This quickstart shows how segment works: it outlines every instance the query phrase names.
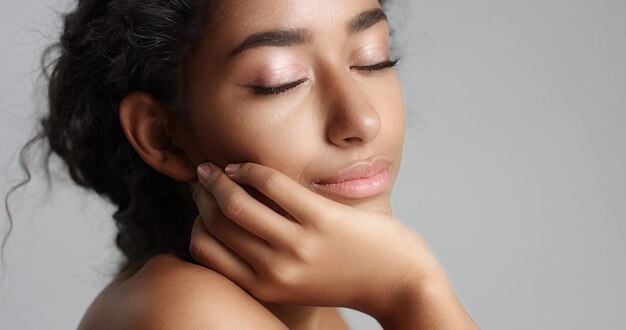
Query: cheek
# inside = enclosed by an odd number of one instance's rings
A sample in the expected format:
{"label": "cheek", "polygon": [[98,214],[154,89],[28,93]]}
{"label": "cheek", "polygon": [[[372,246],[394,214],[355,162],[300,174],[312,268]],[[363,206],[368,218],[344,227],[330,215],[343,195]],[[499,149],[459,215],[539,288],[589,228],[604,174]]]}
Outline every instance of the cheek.
{"label": "cheek", "polygon": [[280,111],[256,107],[252,108],[242,106],[235,108],[222,107],[223,111],[208,113],[194,119],[194,134],[200,161],[210,161],[220,166],[224,166],[230,163],[249,162],[254,162],[277,169],[293,178],[302,175],[310,161],[320,151],[319,140],[315,138],[318,134],[319,129],[316,122],[306,116],[298,115],[297,111]]}
{"label": "cheek", "polygon": [[372,99],[373,105],[379,110],[379,114],[381,118],[382,126],[386,136],[388,147],[396,149],[401,152],[404,140],[405,126],[405,112],[402,92],[399,81],[394,74],[387,80],[385,84],[379,85],[377,89],[377,97]]}

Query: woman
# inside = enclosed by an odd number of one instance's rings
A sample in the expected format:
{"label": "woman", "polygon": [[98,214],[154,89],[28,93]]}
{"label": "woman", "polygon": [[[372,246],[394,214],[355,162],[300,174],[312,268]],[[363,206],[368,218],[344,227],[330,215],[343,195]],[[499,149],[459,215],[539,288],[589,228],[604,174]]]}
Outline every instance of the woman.
{"label": "woman", "polygon": [[79,328],[178,328],[343,329],[347,326],[333,307],[346,306],[374,316],[385,328],[477,328],[456,297],[442,269],[419,236],[391,217],[390,190],[400,164],[404,127],[402,96],[389,51],[388,26],[379,1],[248,0],[236,1],[123,1],[81,0],[74,12],[66,16],[59,57],[52,65],[49,88],[50,114],[41,122],[52,151],[64,159],[74,180],[106,197],[119,208],[114,216],[119,228],[117,243],[127,259],[115,280],[94,300]]}

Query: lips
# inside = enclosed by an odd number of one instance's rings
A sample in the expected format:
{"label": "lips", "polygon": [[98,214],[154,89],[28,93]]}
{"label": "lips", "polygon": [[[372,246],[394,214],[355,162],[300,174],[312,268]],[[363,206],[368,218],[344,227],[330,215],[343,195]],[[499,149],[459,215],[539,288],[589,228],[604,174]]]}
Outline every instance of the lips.
{"label": "lips", "polygon": [[351,166],[347,169],[335,176],[318,181],[313,185],[316,190],[339,198],[350,199],[357,199],[370,197],[381,193],[387,190],[391,182],[390,170],[391,162],[380,159],[372,162],[360,162]]}

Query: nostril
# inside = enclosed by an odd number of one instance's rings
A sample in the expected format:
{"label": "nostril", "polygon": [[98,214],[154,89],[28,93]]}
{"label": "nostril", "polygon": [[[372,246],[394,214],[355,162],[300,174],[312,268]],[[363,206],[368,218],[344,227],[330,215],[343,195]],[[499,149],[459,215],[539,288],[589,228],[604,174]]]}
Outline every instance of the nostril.
{"label": "nostril", "polygon": [[345,138],[344,141],[348,143],[353,144],[357,143],[362,142],[362,139],[361,139],[357,137],[348,137],[350,138]]}
{"label": "nostril", "polygon": [[342,147],[355,146],[361,144],[366,144],[375,139],[379,132],[380,128],[380,119],[374,108],[356,107],[345,107],[342,112],[336,114],[329,119],[328,130],[328,138],[334,143]]}

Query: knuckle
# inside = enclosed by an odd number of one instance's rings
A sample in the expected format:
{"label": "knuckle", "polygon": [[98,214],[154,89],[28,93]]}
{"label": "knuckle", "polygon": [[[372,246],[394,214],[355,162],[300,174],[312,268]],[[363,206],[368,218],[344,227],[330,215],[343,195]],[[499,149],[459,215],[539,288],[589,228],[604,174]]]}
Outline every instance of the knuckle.
{"label": "knuckle", "polygon": [[220,229],[220,222],[218,217],[210,217],[210,218],[198,216],[194,225],[192,229],[191,242],[192,244],[196,241],[202,242],[208,238],[211,234],[217,234]]}
{"label": "knuckle", "polygon": [[218,217],[214,217],[209,220],[203,222],[207,232],[219,236],[222,226],[220,219]]}
{"label": "knuckle", "polygon": [[224,175],[219,174],[215,173],[216,174],[212,174],[212,178],[211,179],[212,183],[210,187],[207,187],[207,189],[213,192],[218,191],[222,189],[227,186],[229,179]]}
{"label": "knuckle", "polygon": [[254,169],[253,164],[249,163],[243,163],[245,164],[241,164],[239,169],[238,174],[241,176],[248,176],[252,173]]}
{"label": "knuckle", "polygon": [[196,260],[201,262],[205,262],[209,260],[210,254],[208,248],[203,240],[206,237],[201,237],[197,235],[192,235],[192,237],[189,246],[189,252],[192,257]]}
{"label": "knuckle", "polygon": [[195,219],[193,225],[192,224],[191,237],[192,241],[195,239],[201,238],[207,234],[204,232],[203,221],[203,220],[199,214]]}
{"label": "knuckle", "polygon": [[214,173],[211,173],[209,176],[204,178],[200,177],[199,178],[199,183],[201,184],[197,185],[201,188],[204,187],[204,188],[209,189],[214,185],[215,185],[218,180],[218,176]]}
{"label": "knuckle", "polygon": [[297,285],[300,277],[299,274],[298,267],[294,264],[282,262],[277,264],[272,267],[269,275],[271,283],[275,286],[281,288],[289,288]]}
{"label": "knuckle", "polygon": [[203,260],[205,255],[206,255],[205,250],[202,244],[192,238],[189,247],[189,252],[192,258],[193,258],[198,261]]}
{"label": "knuckle", "polygon": [[313,240],[304,238],[299,240],[297,246],[293,249],[292,253],[296,259],[301,262],[313,262],[316,257],[317,246]]}
{"label": "knuckle", "polygon": [[245,202],[242,196],[237,194],[232,194],[225,200],[222,206],[222,211],[226,217],[231,219],[235,219],[239,218],[242,214],[245,206]]}
{"label": "knuckle", "polygon": [[212,196],[208,195],[201,199],[201,201],[197,202],[198,210],[200,214],[204,217],[209,218],[213,217],[217,214],[218,214],[219,207],[217,207],[214,200]]}
{"label": "knuckle", "polygon": [[348,219],[353,218],[353,216],[348,214],[344,214],[341,212],[328,212],[325,214],[321,215],[314,215],[316,220],[308,224],[311,228],[323,235],[331,233],[336,232],[339,227]]}
{"label": "knuckle", "polygon": [[267,191],[272,191],[278,188],[280,184],[281,180],[281,176],[277,173],[272,171],[267,173],[263,175],[261,184],[262,186],[263,187],[259,187]]}

